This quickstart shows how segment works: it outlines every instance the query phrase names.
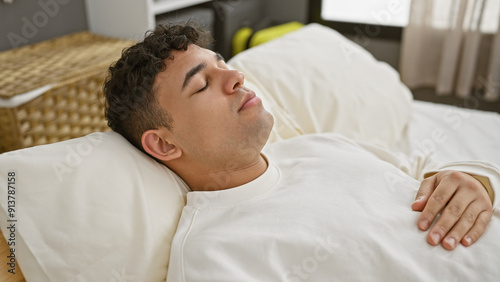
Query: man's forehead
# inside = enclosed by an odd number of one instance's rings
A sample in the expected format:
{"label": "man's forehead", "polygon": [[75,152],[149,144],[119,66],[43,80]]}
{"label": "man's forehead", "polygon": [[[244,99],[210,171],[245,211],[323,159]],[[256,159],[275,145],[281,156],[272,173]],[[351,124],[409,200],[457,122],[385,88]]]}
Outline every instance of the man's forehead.
{"label": "man's forehead", "polygon": [[189,44],[187,50],[172,50],[171,52],[171,56],[169,56],[166,60],[167,68],[169,64],[177,65],[175,64],[183,64],[187,62],[179,62],[182,61],[204,59],[207,57],[213,56],[214,52],[208,49],[203,48],[193,44]]}
{"label": "man's forehead", "polygon": [[210,57],[210,54],[214,54],[212,51],[204,48],[202,48],[196,45],[190,44],[187,50],[175,50],[171,51],[171,55],[165,59],[165,70],[157,74],[165,77],[167,76],[169,77],[173,75],[177,80],[177,76],[183,76],[189,69]]}

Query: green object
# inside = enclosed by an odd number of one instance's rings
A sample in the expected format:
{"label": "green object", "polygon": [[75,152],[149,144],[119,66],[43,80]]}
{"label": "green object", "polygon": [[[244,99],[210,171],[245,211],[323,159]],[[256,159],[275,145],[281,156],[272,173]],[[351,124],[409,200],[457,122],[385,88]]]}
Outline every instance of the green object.
{"label": "green object", "polygon": [[253,32],[253,29],[249,27],[244,27],[238,30],[233,37],[232,44],[233,56],[242,51],[248,48],[251,48],[279,37],[287,33],[299,29],[305,25],[299,22],[294,21],[291,22],[266,28]]}
{"label": "green object", "polygon": [[243,27],[236,32],[232,39],[232,54],[233,56],[240,52],[245,50],[248,46],[248,41],[253,33],[253,29],[249,27]]}

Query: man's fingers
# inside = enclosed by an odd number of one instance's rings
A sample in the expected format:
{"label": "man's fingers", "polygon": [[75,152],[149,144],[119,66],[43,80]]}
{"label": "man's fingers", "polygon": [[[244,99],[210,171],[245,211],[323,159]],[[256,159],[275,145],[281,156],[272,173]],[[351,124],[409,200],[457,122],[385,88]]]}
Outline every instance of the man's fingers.
{"label": "man's fingers", "polygon": [[[478,201],[474,201],[465,209],[460,217],[456,223],[453,227],[444,238],[442,242],[443,247],[449,250],[453,250],[459,242],[464,242],[465,236],[472,228],[476,222],[479,216],[484,210],[480,202]],[[478,229],[478,231],[485,231],[483,230]],[[432,229],[431,233],[434,231]],[[468,241],[469,239],[465,240]]]}
{"label": "man's fingers", "polygon": [[[422,213],[421,217],[432,222],[434,218],[445,205],[447,206],[445,207],[440,217],[432,228],[428,235],[428,243],[432,245],[438,245],[441,241],[448,233],[452,227],[456,225],[467,207],[468,203],[459,199],[455,198],[446,205],[450,197],[451,199],[452,194],[445,193],[438,191],[439,186],[435,193],[442,193],[436,195],[437,199],[433,196],[430,198],[427,206]],[[455,242],[450,241],[449,244],[454,246],[458,240],[455,237]],[[478,213],[474,214],[470,214],[471,219],[475,218]],[[466,230],[460,230],[464,235]],[[468,227],[472,226],[472,222]],[[428,207],[430,209],[426,211]],[[450,238],[451,241],[454,238]]]}
{"label": "man's fingers", "polygon": [[430,195],[431,195],[435,188],[436,182],[436,178],[434,175],[423,180],[418,191],[414,202],[411,206],[412,210],[417,211],[422,211],[424,208],[428,200]]}
{"label": "man's fingers", "polygon": [[[441,210],[446,206],[453,195],[457,189],[447,189],[446,184],[440,182],[433,193],[429,198],[419,218],[418,225],[419,229],[424,231],[428,229],[434,220]],[[459,212],[463,212],[464,207],[457,202],[450,212],[454,215],[458,214]],[[439,239],[439,242],[443,237],[438,238],[434,235],[433,239]],[[448,229],[447,232],[451,228],[452,224]],[[441,227],[445,227],[442,224]],[[440,235],[447,234],[445,233]]]}
{"label": "man's fingers", "polygon": [[492,216],[492,212],[488,210],[484,210],[484,211],[480,213],[472,227],[462,239],[461,242],[464,246],[469,246],[476,242],[479,238],[484,232]]}
{"label": "man's fingers", "polygon": [[[427,231],[435,220],[437,221],[428,233],[427,240],[430,245],[437,245],[441,243],[445,249],[452,250],[461,242],[464,246],[469,246],[478,240],[485,230],[492,216],[492,205],[487,193],[482,184],[474,177],[465,173],[456,171],[441,171],[435,175],[425,179],[421,184],[414,203],[412,205],[412,209],[421,212],[418,222],[418,228],[423,231]],[[436,219],[441,211],[440,219]]]}

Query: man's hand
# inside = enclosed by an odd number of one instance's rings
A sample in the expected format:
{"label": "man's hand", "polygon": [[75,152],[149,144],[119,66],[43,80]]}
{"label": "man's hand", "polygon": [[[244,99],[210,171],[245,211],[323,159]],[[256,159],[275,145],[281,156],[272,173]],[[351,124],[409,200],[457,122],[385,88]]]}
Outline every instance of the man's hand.
{"label": "man's hand", "polygon": [[421,184],[415,200],[411,207],[415,211],[422,211],[418,221],[418,228],[423,231],[427,231],[441,210],[441,215],[428,234],[427,239],[429,244],[435,246],[441,243],[444,248],[452,251],[460,241],[465,246],[469,246],[478,240],[485,230],[492,216],[492,204],[485,188],[478,180],[468,174],[456,171],[442,171],[434,175],[423,180]]}

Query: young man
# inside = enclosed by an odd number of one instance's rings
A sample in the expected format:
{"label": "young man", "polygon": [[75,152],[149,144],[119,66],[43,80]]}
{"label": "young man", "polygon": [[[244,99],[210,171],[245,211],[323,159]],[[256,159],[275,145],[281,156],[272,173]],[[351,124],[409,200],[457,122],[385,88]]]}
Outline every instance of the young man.
{"label": "young man", "polygon": [[[170,275],[175,278],[202,279],[208,272],[219,278],[247,280],[249,274],[270,281],[312,278],[311,274],[295,267],[296,260],[287,260],[287,255],[308,257],[299,244],[313,249],[320,237],[330,244],[317,260],[326,261],[334,248],[330,234],[355,234],[370,226],[391,229],[391,221],[412,223],[414,217],[405,211],[395,215],[384,213],[386,207],[394,203],[399,205],[418,190],[410,208],[421,212],[417,222],[419,230],[428,231],[427,242],[433,246],[440,244],[446,249],[453,250],[460,244],[467,246],[474,244],[483,233],[492,216],[493,190],[498,184],[499,172],[488,164],[470,163],[449,164],[419,183],[408,175],[395,187],[391,187],[384,176],[390,173],[401,176],[401,170],[393,166],[398,163],[390,153],[367,148],[334,134],[304,136],[271,145],[262,153],[273,125],[273,116],[265,110],[259,97],[244,85],[244,73],[229,69],[220,55],[204,48],[209,42],[204,31],[188,25],[159,26],[142,41],[124,51],[122,57],[112,67],[104,89],[107,100],[107,117],[111,128],[124,136],[138,148],[167,166],[181,177],[193,191],[188,193],[187,201],[172,248]],[[421,234],[416,230],[401,241],[395,235],[394,246],[412,248]],[[369,217],[359,216],[365,208]],[[262,257],[262,253],[279,257]],[[317,277],[332,274],[327,271]]]}

